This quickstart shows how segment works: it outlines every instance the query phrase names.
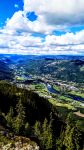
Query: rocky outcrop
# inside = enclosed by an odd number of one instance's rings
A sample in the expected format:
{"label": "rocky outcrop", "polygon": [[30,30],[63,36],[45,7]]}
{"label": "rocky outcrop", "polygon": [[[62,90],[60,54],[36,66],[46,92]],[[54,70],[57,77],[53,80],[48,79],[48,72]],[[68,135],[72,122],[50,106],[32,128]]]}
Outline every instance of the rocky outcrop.
{"label": "rocky outcrop", "polygon": [[0,148],[0,150],[39,150],[39,146],[33,141],[32,141],[28,138],[27,138],[20,136],[15,136],[17,137],[13,137],[15,138],[9,143],[5,145],[2,145]]}

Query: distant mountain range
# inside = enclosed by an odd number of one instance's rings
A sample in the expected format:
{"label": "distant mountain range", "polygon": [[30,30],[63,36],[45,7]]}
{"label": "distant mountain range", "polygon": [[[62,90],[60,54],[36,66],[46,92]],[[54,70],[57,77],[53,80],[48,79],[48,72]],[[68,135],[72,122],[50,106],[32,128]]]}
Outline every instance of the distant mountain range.
{"label": "distant mountain range", "polygon": [[10,60],[16,61],[22,59],[34,59],[32,60],[41,59],[45,59],[43,58],[48,59],[56,59],[60,60],[58,59],[63,60],[84,60],[84,56],[78,55],[23,55],[9,54],[0,54],[0,59],[4,58]]}
{"label": "distant mountain range", "polygon": [[[25,76],[26,75],[30,74],[42,76],[49,75],[54,78],[58,80],[71,81],[80,83],[84,83],[84,56],[80,56],[66,55],[15,55],[1,54],[0,57],[0,79],[12,79],[14,76],[13,72],[14,73],[17,69],[18,71],[21,70],[23,67],[24,71]],[[23,71],[19,71],[22,73],[19,75],[23,74]]]}

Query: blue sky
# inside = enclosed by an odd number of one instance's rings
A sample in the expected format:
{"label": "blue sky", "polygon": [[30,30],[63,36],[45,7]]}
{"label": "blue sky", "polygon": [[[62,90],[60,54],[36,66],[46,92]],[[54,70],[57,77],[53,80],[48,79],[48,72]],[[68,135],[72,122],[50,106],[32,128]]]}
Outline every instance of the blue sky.
{"label": "blue sky", "polygon": [[[21,10],[23,10],[23,4],[22,0],[0,0],[0,27],[4,26],[5,23],[8,17],[10,19],[16,11]],[[16,5],[17,5],[17,6],[16,7]]]}
{"label": "blue sky", "polygon": [[74,1],[68,0],[52,0],[52,4],[50,0],[42,0],[44,1],[38,0],[1,0],[0,3],[0,53],[7,53],[14,54],[12,53],[21,54],[54,54],[58,55],[61,54],[84,55],[84,4],[84,0],[72,0]]}

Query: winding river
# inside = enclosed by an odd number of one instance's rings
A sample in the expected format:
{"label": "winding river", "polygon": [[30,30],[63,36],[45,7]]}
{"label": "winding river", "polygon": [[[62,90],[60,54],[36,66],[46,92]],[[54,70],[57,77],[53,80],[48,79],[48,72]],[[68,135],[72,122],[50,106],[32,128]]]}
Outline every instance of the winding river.
{"label": "winding river", "polygon": [[[63,95],[74,100],[78,101],[82,101],[83,103],[84,99],[83,97],[82,99],[82,97],[70,94],[66,95],[65,94]],[[59,92],[54,89],[53,88],[53,87],[49,84],[46,85],[48,92],[55,94],[60,94],[60,92]]]}

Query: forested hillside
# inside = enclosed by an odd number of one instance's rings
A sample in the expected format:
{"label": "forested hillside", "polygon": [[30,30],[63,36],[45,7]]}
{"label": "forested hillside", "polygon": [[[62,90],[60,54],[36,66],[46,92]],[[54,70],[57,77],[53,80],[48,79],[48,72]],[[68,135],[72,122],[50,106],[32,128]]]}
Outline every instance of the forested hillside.
{"label": "forested hillside", "polygon": [[[12,85],[8,83],[5,81],[0,81],[0,146],[3,144],[7,144],[11,142],[14,143],[14,137],[17,136],[21,136],[29,138],[37,143],[40,147],[40,149],[45,150],[73,150],[83,150],[84,148],[84,132],[83,128],[84,122],[82,118],[76,116],[73,112],[74,111],[70,112],[67,108],[55,107],[49,102],[47,98],[40,97],[38,94],[30,90],[22,89],[16,87],[16,85]],[[66,116],[64,117],[62,116],[64,109],[66,110]]]}
{"label": "forested hillside", "polygon": [[[34,60],[29,61],[27,67],[25,63],[25,66],[26,72],[31,72],[29,73],[34,74],[38,75],[37,74],[41,76],[43,75],[45,76],[49,75],[58,80],[60,80],[70,82],[70,81],[78,83],[84,83],[84,61],[82,60],[58,60],[44,59],[40,60],[41,59],[37,60],[34,61]],[[24,66],[24,63],[23,64]]]}

